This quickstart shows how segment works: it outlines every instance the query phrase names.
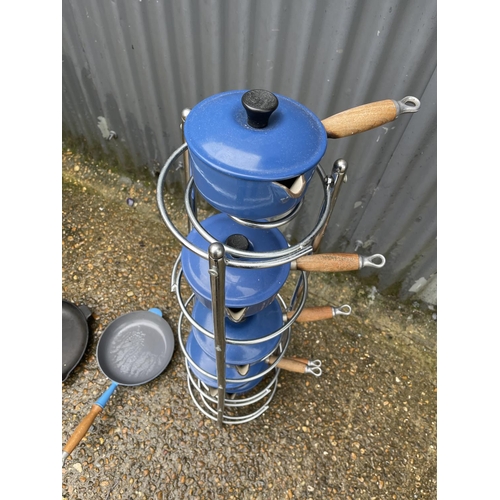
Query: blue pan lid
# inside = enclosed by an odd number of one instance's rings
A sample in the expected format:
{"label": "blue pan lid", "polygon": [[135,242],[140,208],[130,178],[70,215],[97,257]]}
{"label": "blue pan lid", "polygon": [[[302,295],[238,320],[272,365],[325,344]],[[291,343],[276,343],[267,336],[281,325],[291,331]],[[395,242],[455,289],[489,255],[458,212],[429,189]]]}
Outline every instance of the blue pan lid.
{"label": "blue pan lid", "polygon": [[264,90],[258,89],[249,91],[237,90],[220,93],[207,98],[193,107],[186,119],[184,126],[185,139],[192,155],[218,171],[243,179],[271,181],[296,177],[315,167],[323,156],[327,146],[327,136],[323,125],[316,115],[303,105],[287,97]]}
{"label": "blue pan lid", "polygon": [[[290,269],[290,263],[262,269],[246,269],[227,266],[226,270],[225,303],[226,307],[238,309],[263,303],[276,295],[287,279]],[[202,227],[217,240],[224,244],[232,237],[226,245],[237,249],[236,244],[230,244],[232,239],[237,239],[236,234],[248,239],[249,251],[264,252],[280,250],[287,248],[288,244],[282,233],[277,228],[265,229],[255,228],[244,226],[236,222],[226,214],[220,213],[209,217],[201,222]],[[208,260],[193,253],[184,245],[181,251],[181,263],[184,274],[193,291],[207,301],[211,302],[210,276],[208,272]],[[187,235],[187,240],[203,251],[208,251],[209,243],[194,229]]]}
{"label": "blue pan lid", "polygon": [[[225,330],[226,338],[233,340],[252,340],[262,338],[272,334],[283,326],[283,312],[276,298],[271,304],[261,311],[245,319],[237,324],[226,317],[225,322]],[[255,362],[269,356],[276,348],[282,336],[279,335],[269,340],[253,344],[242,345],[226,343],[226,360],[228,364],[243,365]],[[213,334],[213,312],[196,300],[192,313],[193,319],[201,326]],[[216,358],[214,340],[193,327],[193,332],[200,347],[209,355]]]}

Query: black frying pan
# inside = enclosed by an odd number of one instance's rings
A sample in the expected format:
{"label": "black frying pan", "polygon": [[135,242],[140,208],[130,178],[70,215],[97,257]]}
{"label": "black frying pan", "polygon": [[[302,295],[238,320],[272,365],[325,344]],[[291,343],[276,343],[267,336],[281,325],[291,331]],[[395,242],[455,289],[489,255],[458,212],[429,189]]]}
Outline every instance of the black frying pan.
{"label": "black frying pan", "polygon": [[174,338],[172,330],[168,323],[162,318],[161,311],[155,308],[148,311],[137,311],[126,314],[112,321],[104,331],[98,343],[97,350],[97,360],[101,370],[113,383],[93,405],[90,411],[78,426],[63,449],[62,459],[63,463],[85,435],[97,416],[102,410],[118,385],[133,386],[145,384],[160,375],[167,366],[172,358],[174,347]]}
{"label": "black frying pan", "polygon": [[78,306],[66,300],[62,300],[62,381],[64,382],[72,371],[78,364],[81,360],[87,347],[89,339],[89,328],[88,321],[91,315],[90,309],[84,304]]}

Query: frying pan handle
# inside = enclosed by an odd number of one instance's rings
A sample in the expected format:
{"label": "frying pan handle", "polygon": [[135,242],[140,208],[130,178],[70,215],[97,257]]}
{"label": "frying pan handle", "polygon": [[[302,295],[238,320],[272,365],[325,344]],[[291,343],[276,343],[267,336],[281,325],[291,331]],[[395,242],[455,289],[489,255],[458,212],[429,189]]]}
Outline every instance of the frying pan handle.
{"label": "frying pan handle", "polygon": [[80,423],[75,430],[65,446],[64,445],[62,456],[62,465],[64,465],[66,459],[80,442],[85,435],[97,416],[102,410],[102,407],[94,403],[90,411],[84,419]]}
{"label": "frying pan handle", "polygon": [[62,465],[64,465],[66,459],[81,441],[93,423],[98,414],[100,413],[108,401],[110,397],[118,385],[119,383],[113,382],[110,386],[97,401],[93,404],[91,409],[87,415],[83,418],[64,447],[62,455]]}
{"label": "frying pan handle", "polygon": [[162,311],[160,309],[156,308],[150,308],[148,311],[153,313],[161,317],[162,317]]}
{"label": "frying pan handle", "polygon": [[78,307],[84,315],[86,320],[88,320],[92,314],[91,309],[90,311],[89,307],[84,304],[80,304]]}
{"label": "frying pan handle", "polygon": [[420,101],[416,98],[409,95],[398,101],[390,99],[374,102],[349,109],[324,119],[322,122],[327,133],[327,138],[341,138],[367,131],[395,120],[400,114],[417,112],[420,107]]}
{"label": "frying pan handle", "polygon": [[112,383],[109,387],[101,396],[95,403],[95,404],[101,406],[99,407],[104,408],[112,394],[118,386],[118,382],[112,382]]}

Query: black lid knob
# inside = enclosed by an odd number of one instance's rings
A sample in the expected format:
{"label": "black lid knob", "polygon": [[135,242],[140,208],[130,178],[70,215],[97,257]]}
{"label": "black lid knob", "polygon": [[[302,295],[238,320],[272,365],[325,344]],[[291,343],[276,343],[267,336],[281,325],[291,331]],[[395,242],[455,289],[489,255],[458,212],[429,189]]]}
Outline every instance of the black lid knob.
{"label": "black lid knob", "polygon": [[250,243],[248,239],[244,235],[240,234],[234,234],[232,235],[231,235],[226,239],[225,244],[237,250],[240,250],[245,251],[249,249],[250,245]]}
{"label": "black lid knob", "polygon": [[241,101],[247,113],[247,124],[254,128],[263,128],[267,126],[271,114],[275,111],[278,106],[278,99],[274,94],[266,90],[260,89],[255,89],[246,92],[242,97]]}

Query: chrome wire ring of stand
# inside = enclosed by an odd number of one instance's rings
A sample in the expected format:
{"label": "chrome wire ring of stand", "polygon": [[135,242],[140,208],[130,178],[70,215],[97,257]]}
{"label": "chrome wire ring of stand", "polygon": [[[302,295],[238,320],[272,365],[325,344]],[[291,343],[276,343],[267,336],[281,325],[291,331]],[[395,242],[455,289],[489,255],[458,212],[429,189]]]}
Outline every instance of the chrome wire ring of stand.
{"label": "chrome wire ring of stand", "polygon": [[[277,347],[279,354],[276,360],[265,370],[256,375],[239,379],[225,379],[229,383],[237,383],[243,385],[254,380],[261,379],[256,386],[249,391],[251,396],[227,392],[224,401],[225,412],[222,417],[222,423],[229,424],[239,424],[248,422],[256,418],[266,411],[276,391],[280,369],[277,365],[284,355],[290,341],[290,329],[286,329],[286,335],[280,341]],[[217,377],[207,372],[197,365],[188,354],[185,348],[182,336],[182,324],[183,314],[180,315],[178,327],[178,336],[179,344],[184,355],[187,374],[188,390],[195,405],[203,414],[214,421],[218,421],[218,412],[216,408],[219,402],[217,397],[211,394],[211,390],[217,395],[216,387],[210,387],[195,376],[193,368],[207,377],[214,380],[214,385],[217,385]],[[228,411],[250,407],[255,405],[259,402],[261,406],[252,412],[239,415],[229,415]],[[271,374],[271,381],[266,380]],[[262,384],[267,384],[261,389]]]}
{"label": "chrome wire ring of stand", "polygon": [[[268,396],[260,408],[247,415],[235,416],[224,414],[222,423],[231,425],[247,423],[255,419],[264,413],[269,408],[269,404],[274,397],[277,387],[279,369],[276,369],[273,377],[267,386],[256,397],[250,398],[243,402],[236,402],[229,398],[225,398],[225,405],[228,407],[248,406],[252,404],[256,404],[260,400]],[[200,380],[194,378],[186,360],[188,390],[193,401],[196,406],[204,415],[212,420],[217,421],[218,417],[217,412],[212,405],[217,405],[217,400],[209,396],[208,390]],[[197,392],[198,398],[193,390],[194,388]],[[199,398],[203,402],[204,406],[200,403]]]}
{"label": "chrome wire ring of stand", "polygon": [[[214,340],[214,334],[210,332],[196,322],[189,312],[188,307],[195,296],[194,292],[186,301],[181,294],[181,281],[183,274],[180,264],[180,254],[174,265],[172,276],[172,285],[171,290],[176,293],[178,303],[181,309],[182,313],[193,327],[208,337]],[[280,335],[286,330],[290,328],[302,311],[306,302],[308,290],[308,279],[306,271],[301,271],[303,282],[303,287],[301,292],[300,301],[295,309],[293,314],[283,326],[278,330],[264,337],[250,340],[240,340],[226,339],[226,343],[240,345],[252,345],[268,341]],[[277,297],[281,304],[284,315],[287,310],[286,304],[279,293]]]}
{"label": "chrome wire ring of stand", "polygon": [[[226,406],[233,408],[239,408],[250,404],[254,404],[258,402],[271,392],[271,388],[279,372],[279,368],[275,368],[272,378],[269,382],[265,381],[260,382],[263,384],[266,383],[268,384],[259,392],[250,396],[246,396],[242,399],[235,399],[239,396],[234,393],[227,393]],[[213,404],[217,404],[218,400],[216,396],[215,397],[216,390],[210,387],[204,382],[198,379],[190,372],[190,379],[199,386],[199,390],[203,392],[203,396],[206,401]],[[186,365],[189,369],[189,366],[186,359]]]}
{"label": "chrome wire ring of stand", "polygon": [[[271,252],[257,252],[245,251],[224,245],[226,254],[233,255],[239,258],[243,257],[251,260],[231,259],[226,259],[226,265],[231,267],[248,268],[264,268],[282,265],[290,262],[310,253],[312,249],[312,242],[328,221],[329,214],[332,203],[334,182],[331,182],[331,177],[327,177],[319,164],[315,169],[322,181],[324,197],[319,219],[312,231],[300,242],[284,249]],[[183,143],[169,158],[162,169],[158,178],[157,203],[162,219],[177,240],[184,246],[202,258],[208,259],[207,253],[194,245],[178,230],[171,220],[165,206],[163,185],[169,170],[174,163],[187,149],[187,144]],[[194,186],[194,180],[191,176],[185,191],[185,207],[190,222],[200,235],[210,243],[218,241],[203,228],[193,211],[191,204]],[[276,224],[276,221],[269,224]]]}
{"label": "chrome wire ring of stand", "polygon": [[266,222],[259,222],[243,219],[230,215],[228,216],[236,222],[242,225],[254,228],[260,228],[264,229],[275,228],[279,227],[288,223],[296,217],[303,205],[305,198],[302,198],[298,204],[288,213],[275,220],[273,219],[269,220]]}
{"label": "chrome wire ring of stand", "polygon": [[[275,368],[281,360],[289,344],[291,337],[291,329],[288,328],[282,331],[282,337],[278,346],[280,349],[280,353],[274,362],[270,364],[268,368],[257,374],[252,376],[238,379],[234,379],[226,378],[227,383],[243,385],[247,383],[258,379],[268,374],[271,370]],[[182,323],[185,316],[182,312],[179,317],[177,331],[178,335],[179,345],[185,357],[194,368],[209,379],[214,380],[215,386],[218,378],[197,365],[187,352],[183,339],[182,328]],[[260,360],[256,361],[258,362],[262,361],[269,357],[272,353],[269,353]],[[243,341],[239,341],[236,343],[240,343]]]}

